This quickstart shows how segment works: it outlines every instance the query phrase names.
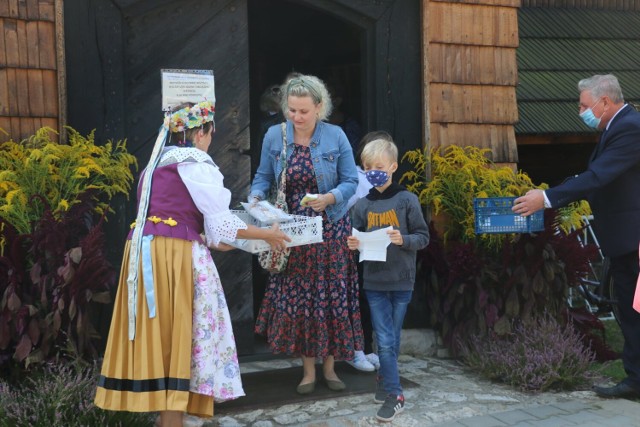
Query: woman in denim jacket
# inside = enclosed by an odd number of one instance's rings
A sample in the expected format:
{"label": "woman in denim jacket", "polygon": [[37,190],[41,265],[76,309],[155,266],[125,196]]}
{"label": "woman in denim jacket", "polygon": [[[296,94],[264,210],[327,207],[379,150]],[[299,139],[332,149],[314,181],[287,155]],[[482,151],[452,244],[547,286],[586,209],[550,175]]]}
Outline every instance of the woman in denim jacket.
{"label": "woman in denim jacket", "polygon": [[[323,243],[292,247],[286,271],[271,274],[255,327],[256,333],[265,335],[272,352],[302,357],[303,377],[297,388],[298,393],[307,394],[314,391],[316,382],[315,359],[322,358],[324,379],[331,390],[343,390],[346,386],[337,376],[334,369],[334,360],[352,360],[355,350],[363,350],[363,336],[359,310],[356,262],[346,243],[351,227],[347,203],[356,190],[358,178],[352,150],[346,136],[340,127],[323,122],[331,113],[331,99],[322,81],[313,76],[301,75],[286,82],[283,87],[282,110],[288,119],[286,125],[286,195],[289,212],[298,215],[323,216]],[[250,200],[265,199],[283,169],[281,159],[283,140],[281,125],[270,127],[264,138],[259,166],[251,187]],[[303,206],[301,202],[307,192],[319,196]]]}

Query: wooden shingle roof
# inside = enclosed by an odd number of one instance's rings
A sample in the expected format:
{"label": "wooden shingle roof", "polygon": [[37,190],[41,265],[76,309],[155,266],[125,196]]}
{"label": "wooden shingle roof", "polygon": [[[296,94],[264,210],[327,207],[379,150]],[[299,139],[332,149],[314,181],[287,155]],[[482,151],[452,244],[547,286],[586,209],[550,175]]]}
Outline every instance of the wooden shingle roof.
{"label": "wooden shingle roof", "polygon": [[538,134],[549,133],[570,134],[591,132],[578,117],[578,81],[591,75],[612,73],[619,78],[626,101],[638,103],[640,99],[640,12],[580,9],[538,8],[521,8],[518,13],[520,44],[517,50],[518,74],[517,94],[519,121],[515,126],[516,134]]}

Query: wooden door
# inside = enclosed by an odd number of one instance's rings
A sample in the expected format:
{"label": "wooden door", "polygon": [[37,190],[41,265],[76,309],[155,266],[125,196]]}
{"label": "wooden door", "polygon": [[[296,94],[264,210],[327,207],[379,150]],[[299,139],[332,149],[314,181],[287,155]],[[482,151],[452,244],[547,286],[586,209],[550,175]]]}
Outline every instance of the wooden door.
{"label": "wooden door", "polygon": [[[96,140],[127,138],[129,151],[135,154],[142,169],[148,160],[162,120],[160,70],[164,68],[210,69],[214,71],[216,90],[216,132],[209,152],[225,176],[225,184],[233,193],[232,207],[245,197],[250,183],[250,159],[244,152],[248,149],[249,105],[248,46],[246,2],[235,0],[202,1],[198,0],[171,1],[163,0],[66,0],[65,7],[67,37],[66,43],[69,89],[69,124],[84,133],[96,128]],[[240,353],[252,353],[253,319],[251,291],[251,256],[238,250],[231,253],[215,253],[214,258],[222,279],[233,320],[236,338]],[[110,257],[115,265],[119,265],[128,224],[135,215],[135,197],[133,193],[129,200],[115,200],[117,215],[109,221]],[[110,314],[109,308],[100,321],[101,335],[106,336]]]}

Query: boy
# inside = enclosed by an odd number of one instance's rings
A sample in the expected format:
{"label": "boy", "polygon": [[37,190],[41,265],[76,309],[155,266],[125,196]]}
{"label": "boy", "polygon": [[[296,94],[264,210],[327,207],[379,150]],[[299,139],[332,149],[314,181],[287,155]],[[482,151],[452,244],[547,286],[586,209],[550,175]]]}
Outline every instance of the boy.
{"label": "boy", "polygon": [[[404,317],[412,295],[415,279],[417,250],[426,247],[429,241],[428,228],[417,196],[392,181],[392,175],[398,168],[398,149],[392,141],[378,139],[367,144],[362,151],[361,159],[367,178],[373,187],[367,196],[359,200],[353,208],[353,228],[368,232],[393,226],[393,230],[388,231],[391,242],[387,249],[386,262],[364,261],[364,289],[369,304],[373,329],[375,333],[380,366],[377,389],[374,401],[383,404],[375,416],[378,420],[387,422],[393,420],[396,414],[404,410],[404,398],[399,376],[397,360],[400,344],[400,336]],[[348,239],[348,247],[352,250],[358,249],[359,240],[351,235]]]}
{"label": "boy", "polygon": [[[354,359],[345,361],[359,371],[370,372],[380,368],[378,355],[372,352],[372,330],[368,303],[364,294],[362,272],[362,264],[358,264],[358,271],[359,295],[360,308],[360,312],[364,337],[364,351],[355,351]],[[349,199],[348,208],[352,213],[352,208],[359,199],[367,195],[372,186],[367,179],[364,171],[361,165],[361,153],[365,146],[370,142],[379,139],[393,141],[391,135],[384,130],[368,132],[360,141],[357,150],[354,154],[356,158],[356,165],[358,172],[358,186],[355,194]]]}

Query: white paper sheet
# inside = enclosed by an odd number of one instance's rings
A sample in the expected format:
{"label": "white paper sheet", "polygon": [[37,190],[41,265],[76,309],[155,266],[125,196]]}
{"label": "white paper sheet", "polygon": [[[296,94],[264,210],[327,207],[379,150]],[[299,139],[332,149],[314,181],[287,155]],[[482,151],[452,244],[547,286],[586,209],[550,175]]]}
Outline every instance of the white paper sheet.
{"label": "white paper sheet", "polygon": [[389,227],[370,232],[361,232],[356,229],[352,229],[352,235],[359,239],[359,244],[358,249],[360,253],[359,262],[366,260],[373,261],[386,261],[387,247],[391,242],[390,238],[386,231],[393,230],[392,226]]}

